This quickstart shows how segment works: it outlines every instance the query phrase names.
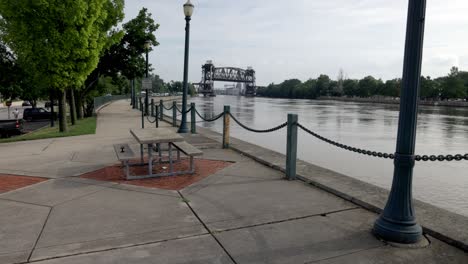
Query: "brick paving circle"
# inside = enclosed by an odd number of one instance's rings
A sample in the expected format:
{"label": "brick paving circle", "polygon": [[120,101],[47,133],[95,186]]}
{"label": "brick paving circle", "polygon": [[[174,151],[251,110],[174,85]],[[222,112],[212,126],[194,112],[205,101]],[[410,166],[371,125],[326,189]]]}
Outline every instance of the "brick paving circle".
{"label": "brick paving circle", "polygon": [[[172,176],[135,180],[126,180],[124,170],[120,164],[106,167],[102,169],[84,174],[79,177],[83,178],[121,183],[139,186],[172,190],[180,190],[206,177],[211,175],[224,168],[232,164],[232,162],[202,159],[195,159],[195,174],[189,175],[184,175]],[[136,167],[131,167],[130,170],[131,175],[143,175],[148,173],[148,166],[138,166]],[[189,169],[189,160],[184,159],[174,164],[174,170],[184,171]],[[153,173],[169,172],[169,164],[154,165]],[[133,162],[138,162],[137,160]]]}

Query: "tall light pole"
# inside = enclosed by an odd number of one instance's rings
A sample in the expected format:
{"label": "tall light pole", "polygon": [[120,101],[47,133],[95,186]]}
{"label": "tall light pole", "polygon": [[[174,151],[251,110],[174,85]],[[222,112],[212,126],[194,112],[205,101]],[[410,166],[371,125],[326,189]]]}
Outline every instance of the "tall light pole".
{"label": "tall light pole", "polygon": [[416,223],[412,202],[412,188],[413,168],[415,163],[414,156],[417,121],[418,103],[423,47],[424,28],[425,20],[426,0],[409,0],[406,37],[403,71],[398,134],[394,165],[394,173],[392,186],[388,200],[384,210],[374,225],[374,233],[385,240],[400,243],[417,243],[422,237],[422,227]]}
{"label": "tall light pole", "polygon": [[184,68],[183,87],[182,110],[182,115],[181,124],[178,130],[178,133],[188,133],[189,131],[187,124],[187,118],[186,114],[187,108],[188,81],[188,74],[189,52],[189,48],[190,26],[190,22],[192,14],[193,14],[194,6],[189,0],[183,5],[186,23],[185,34],[186,32],[185,39],[185,47]]}
{"label": "tall light pole", "polygon": [[[146,53],[146,76],[144,77],[148,78],[149,76],[149,50],[151,46],[151,41],[149,40],[147,40],[144,45]],[[149,91],[147,87],[145,90],[146,94],[145,95],[145,115],[149,115],[149,95]]]}

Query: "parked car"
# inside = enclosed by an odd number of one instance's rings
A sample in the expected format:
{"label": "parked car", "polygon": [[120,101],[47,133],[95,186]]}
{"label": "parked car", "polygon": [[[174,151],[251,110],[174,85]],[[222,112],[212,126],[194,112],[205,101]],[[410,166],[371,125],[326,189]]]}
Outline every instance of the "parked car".
{"label": "parked car", "polygon": [[23,127],[23,120],[19,119],[20,120],[0,120],[0,137],[3,138],[9,137],[13,135],[19,135],[22,133]]}
{"label": "parked car", "polygon": [[[52,113],[43,108],[28,108],[23,110],[23,119],[28,121],[39,120],[50,119],[52,115]],[[54,119],[58,118],[57,117],[56,113],[54,113]]]}
{"label": "parked car", "polygon": [[22,106],[31,106],[31,103],[28,101],[23,101]]}

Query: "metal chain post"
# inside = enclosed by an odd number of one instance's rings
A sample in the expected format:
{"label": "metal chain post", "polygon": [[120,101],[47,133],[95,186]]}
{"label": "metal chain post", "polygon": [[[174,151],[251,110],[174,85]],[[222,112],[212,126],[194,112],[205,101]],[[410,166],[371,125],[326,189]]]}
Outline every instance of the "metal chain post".
{"label": "metal chain post", "polygon": [[141,124],[143,130],[144,128],[144,116],[143,105],[141,97],[140,97],[139,101],[141,109]]}
{"label": "metal chain post", "polygon": [[162,122],[163,118],[163,112],[164,110],[163,101],[161,98],[160,103],[160,119]]}
{"label": "metal chain post", "polygon": [[177,108],[176,101],[173,101],[173,108],[172,106],[173,113],[172,122],[172,126],[175,127],[177,126],[177,118],[176,120],[177,112]]}
{"label": "metal chain post", "polygon": [[154,107],[155,107],[154,103],[154,99],[151,99],[151,117],[154,117],[155,116]]}
{"label": "metal chain post", "polygon": [[287,129],[287,137],[286,160],[286,178],[289,180],[296,180],[296,164],[297,154],[298,128],[297,124],[298,124],[298,114],[288,114]]}
{"label": "metal chain post", "polygon": [[190,114],[191,112],[191,132],[192,134],[196,134],[196,108],[195,103],[192,102],[191,105]]}
{"label": "metal chain post", "polygon": [[223,127],[223,149],[229,148],[230,138],[230,106],[224,106],[224,110]]}
{"label": "metal chain post", "polygon": [[157,104],[155,107],[155,125],[157,129],[159,126],[159,118],[158,120],[159,114],[159,107]]}

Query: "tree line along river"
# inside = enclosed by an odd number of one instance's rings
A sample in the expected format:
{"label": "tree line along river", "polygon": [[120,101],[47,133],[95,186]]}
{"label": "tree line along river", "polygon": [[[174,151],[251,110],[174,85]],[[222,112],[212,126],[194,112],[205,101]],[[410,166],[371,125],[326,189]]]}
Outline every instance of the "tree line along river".
{"label": "tree line along river", "polygon": [[[388,153],[395,152],[399,110],[398,105],[292,99],[276,99],[256,97],[219,96],[215,97],[195,97],[190,100],[196,103],[199,113],[210,118],[222,112],[224,105],[230,105],[232,114],[247,126],[259,129],[271,128],[286,121],[288,112],[298,114],[300,123],[315,132],[332,140],[355,147]],[[393,175],[393,161],[359,154],[340,149],[321,141],[299,130],[298,149],[298,158],[309,162],[384,188],[390,189]],[[413,192],[415,198],[463,215],[468,216],[468,162],[464,161],[438,162],[417,162],[415,166]],[[419,112],[416,149],[416,154],[465,154],[468,149],[468,108],[420,106]],[[231,121],[231,136],[283,153],[286,148],[286,129],[266,134],[251,133]],[[222,132],[222,119],[212,123],[200,122],[201,126]]]}

